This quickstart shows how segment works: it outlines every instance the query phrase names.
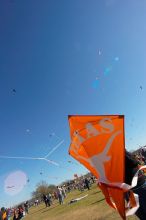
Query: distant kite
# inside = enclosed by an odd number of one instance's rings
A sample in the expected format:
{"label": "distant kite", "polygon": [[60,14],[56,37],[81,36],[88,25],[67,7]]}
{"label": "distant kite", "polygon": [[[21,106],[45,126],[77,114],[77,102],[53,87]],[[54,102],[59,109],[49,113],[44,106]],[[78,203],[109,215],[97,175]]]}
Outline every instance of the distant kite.
{"label": "distant kite", "polygon": [[49,137],[51,137],[55,135],[55,133],[51,133],[50,135],[49,133]]}
{"label": "distant kite", "polygon": [[14,89],[12,89],[13,94],[17,93],[16,92],[16,90]]}
{"label": "distant kite", "polygon": [[75,164],[76,165],[80,165],[75,162],[73,162],[70,160],[69,159],[68,163]]}
{"label": "distant kite", "polygon": [[140,86],[141,91],[142,90],[142,86]]}

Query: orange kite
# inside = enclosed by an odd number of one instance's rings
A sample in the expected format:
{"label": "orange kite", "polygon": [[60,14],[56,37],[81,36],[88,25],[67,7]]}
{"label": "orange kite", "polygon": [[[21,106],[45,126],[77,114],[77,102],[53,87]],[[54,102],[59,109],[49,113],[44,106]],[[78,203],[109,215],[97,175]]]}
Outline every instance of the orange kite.
{"label": "orange kite", "polygon": [[[108,204],[114,208],[117,209],[122,219],[126,219],[125,198],[124,199],[125,192],[129,189],[124,190],[125,168],[125,148],[124,125],[124,115],[103,115],[101,116],[69,116],[69,121],[71,141],[69,153],[72,156],[86,167],[98,180],[98,184],[102,191]],[[133,206],[136,206],[135,200],[132,198]],[[133,198],[133,193],[130,197]]]}

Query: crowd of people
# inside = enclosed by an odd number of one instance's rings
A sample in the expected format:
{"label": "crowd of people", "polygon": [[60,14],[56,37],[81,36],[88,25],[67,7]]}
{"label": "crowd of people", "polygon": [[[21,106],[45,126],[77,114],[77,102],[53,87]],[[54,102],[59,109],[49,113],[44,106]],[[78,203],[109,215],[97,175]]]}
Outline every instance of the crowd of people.
{"label": "crowd of people", "polygon": [[139,165],[145,165],[146,163],[146,149],[145,148],[141,148],[139,151],[135,152],[133,152],[133,155],[135,159],[139,162]]}
{"label": "crowd of people", "polygon": [[84,191],[86,189],[90,190],[91,185],[95,182],[95,177],[91,176],[87,178],[82,178],[71,181],[67,183],[65,184],[67,185],[57,186],[55,191],[51,194],[52,193],[44,194],[43,195],[43,200],[45,204],[46,207],[48,207],[52,205],[54,200],[58,200],[58,201],[60,205],[64,204],[64,201],[67,196],[67,193],[72,192],[70,191],[78,189],[80,191]]}
{"label": "crowd of people", "polygon": [[49,207],[55,203],[55,201],[59,201],[57,202],[61,205],[65,203],[64,201],[67,196],[67,194],[74,190],[78,190],[82,192],[83,191],[87,189],[88,190],[90,190],[91,185],[94,183],[95,183],[96,180],[94,176],[90,175],[91,176],[85,177],[77,178],[68,182],[67,183],[60,186],[57,186],[55,191],[51,192],[47,193],[49,194],[43,194],[42,197],[38,198],[36,198],[33,202],[31,201],[27,201],[24,203],[18,206],[18,207],[6,209],[7,208],[2,207],[0,211],[0,220],[8,220],[12,219],[15,220],[19,220],[23,218],[28,214],[29,214],[29,207],[33,206],[37,206],[42,202],[44,202],[46,207]]}
{"label": "crowd of people", "polygon": [[57,186],[56,191],[55,190],[52,194],[50,193],[46,194],[48,195],[43,194],[43,200],[46,206],[47,207],[52,205],[53,204],[53,200],[56,200],[54,199],[58,200],[60,205],[64,203],[64,199],[66,198],[66,188],[63,186]]}
{"label": "crowd of people", "polygon": [[[77,178],[64,184],[65,185],[58,186],[55,188],[57,189],[52,192],[50,192],[46,194],[43,194],[42,197],[35,199],[33,203],[27,201],[23,204],[18,206],[17,208],[9,209],[2,207],[0,211],[0,220],[8,220],[12,219],[15,220],[19,220],[21,219],[28,214],[29,214],[29,208],[31,205],[38,206],[42,201],[44,202],[46,207],[50,207],[56,200],[61,205],[65,203],[64,201],[67,196],[67,194],[74,190],[84,191],[85,190],[90,190],[91,185],[96,182],[96,178],[92,175],[90,174],[89,176]],[[146,164],[146,150],[144,149],[139,149],[141,150],[131,153],[130,153],[126,151],[125,172],[125,178],[126,176],[125,182],[129,184],[130,186],[132,178],[134,174],[139,168],[141,166]],[[137,212],[136,215],[142,220],[146,219],[146,208],[142,205],[146,203],[146,186],[145,175],[145,171],[141,171],[139,176],[138,185],[138,189],[137,187],[132,190],[136,193],[139,194],[140,202],[140,207]],[[126,198],[128,202],[128,197],[126,197]]]}
{"label": "crowd of people", "polygon": [[0,209],[0,220],[10,220],[11,214],[10,209],[5,209],[7,208],[3,207]]}
{"label": "crowd of people", "polygon": [[28,214],[29,214],[29,207],[33,206],[37,206],[42,202],[44,202],[46,207],[49,207],[55,203],[55,201],[59,201],[57,202],[61,205],[65,203],[64,201],[67,196],[67,194],[74,190],[78,190],[82,192],[83,191],[87,189],[88,190],[90,190],[91,185],[94,183],[95,183],[96,180],[94,176],[90,175],[90,176],[85,178],[83,177],[75,179],[66,183],[66,184],[59,186],[56,187],[56,190],[47,194],[43,194],[42,197],[35,199],[34,202],[30,202],[26,201],[26,202],[20,205],[16,208],[11,208],[7,209],[3,207],[1,208],[0,213],[0,220],[11,220],[9,219],[15,220],[19,220],[23,218]]}
{"label": "crowd of people", "polygon": [[8,220],[12,219],[15,220],[19,220],[23,218],[24,216],[28,214],[29,204],[27,200],[23,205],[20,205],[16,208],[11,208],[7,209],[3,207],[1,208],[0,213],[0,220]]}

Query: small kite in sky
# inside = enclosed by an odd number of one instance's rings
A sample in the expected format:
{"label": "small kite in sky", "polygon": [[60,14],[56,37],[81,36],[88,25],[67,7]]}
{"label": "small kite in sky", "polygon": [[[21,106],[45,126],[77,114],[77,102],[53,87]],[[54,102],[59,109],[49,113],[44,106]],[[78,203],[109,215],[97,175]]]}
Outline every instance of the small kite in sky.
{"label": "small kite in sky", "polygon": [[12,89],[12,93],[15,94],[16,92],[16,90],[14,89]]}
{"label": "small kite in sky", "polygon": [[72,164],[79,165],[77,163],[70,160],[67,162]]}
{"label": "small kite in sky", "polygon": [[56,133],[53,133],[49,134],[49,137],[53,137],[55,134]]}
{"label": "small kite in sky", "polygon": [[141,91],[142,90],[142,86],[140,86]]}

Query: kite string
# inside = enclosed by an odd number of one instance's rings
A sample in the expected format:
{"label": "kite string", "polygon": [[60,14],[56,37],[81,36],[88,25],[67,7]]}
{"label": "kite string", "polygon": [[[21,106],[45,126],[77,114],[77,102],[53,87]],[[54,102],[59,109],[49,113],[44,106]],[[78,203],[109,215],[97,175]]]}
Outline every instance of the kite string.
{"label": "kite string", "polygon": [[62,141],[57,144],[47,155],[44,156],[46,157],[25,157],[19,156],[21,157],[17,156],[6,156],[0,155],[0,159],[17,159],[32,160],[43,160],[53,164],[54,165],[59,166],[59,164],[54,161],[47,159],[47,157],[51,155],[64,141],[63,139]]}
{"label": "kite string", "polygon": [[17,156],[6,156],[0,155],[0,159],[19,159],[32,160],[41,160],[45,158],[42,158],[40,157],[41,158],[37,157],[39,158],[35,157],[25,157],[19,156],[21,157]]}
{"label": "kite string", "polygon": [[63,142],[64,144],[64,140],[61,141],[50,151],[47,155],[46,154],[44,158],[46,158],[52,154]]}

